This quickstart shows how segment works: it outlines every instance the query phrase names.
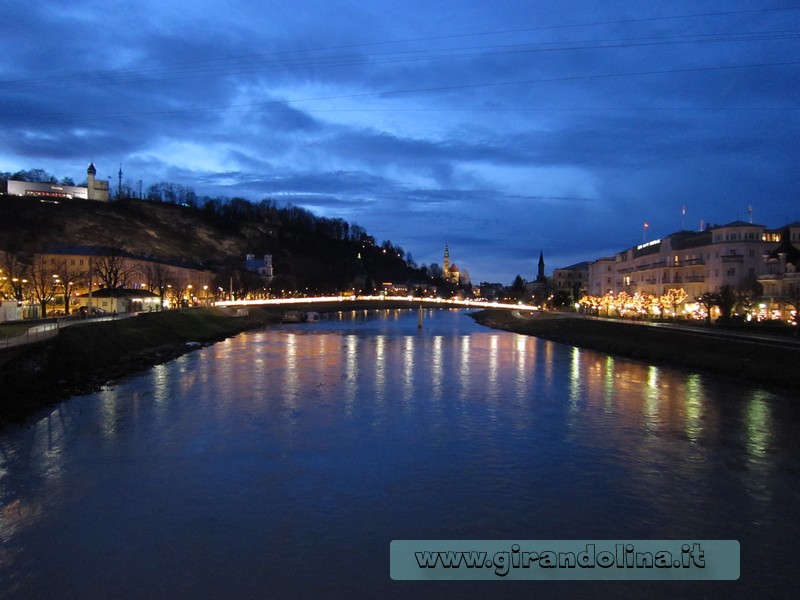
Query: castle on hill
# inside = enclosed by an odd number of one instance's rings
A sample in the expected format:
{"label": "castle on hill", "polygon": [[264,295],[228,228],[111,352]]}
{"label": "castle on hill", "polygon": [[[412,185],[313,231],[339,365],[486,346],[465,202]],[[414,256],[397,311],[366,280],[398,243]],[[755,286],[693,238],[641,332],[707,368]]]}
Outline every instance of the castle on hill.
{"label": "castle on hill", "polygon": [[105,202],[109,201],[109,181],[96,179],[96,169],[93,163],[90,163],[87,169],[87,186],[79,186],[62,185],[55,183],[40,183],[10,180],[0,180],[0,193],[10,195],[37,197],[55,199],[85,199]]}

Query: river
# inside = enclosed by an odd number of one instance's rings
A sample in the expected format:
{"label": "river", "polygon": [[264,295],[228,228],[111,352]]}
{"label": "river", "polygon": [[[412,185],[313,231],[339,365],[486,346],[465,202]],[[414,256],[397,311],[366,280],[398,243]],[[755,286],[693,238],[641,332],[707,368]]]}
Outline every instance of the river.
{"label": "river", "polygon": [[[343,312],[313,324],[283,325],[246,333],[186,355],[90,395],[76,397],[0,434],[0,594],[1,598],[555,598],[575,595],[621,597],[783,597],[794,594],[799,537],[800,453],[797,395],[732,383],[688,371],[672,370],[479,326],[463,311],[428,310],[419,331],[416,311]],[[724,539],[741,543],[741,577],[738,581],[682,582],[392,581],[389,576],[389,543],[395,539],[594,540]]]}

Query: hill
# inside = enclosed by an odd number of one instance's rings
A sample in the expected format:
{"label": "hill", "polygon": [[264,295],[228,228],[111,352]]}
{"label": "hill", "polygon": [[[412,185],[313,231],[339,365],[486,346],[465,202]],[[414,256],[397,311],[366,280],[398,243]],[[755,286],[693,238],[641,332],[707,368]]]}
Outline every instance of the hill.
{"label": "hill", "polygon": [[13,251],[36,252],[56,244],[81,245],[116,246],[131,254],[146,255],[197,263],[224,262],[239,258],[247,247],[258,235],[257,231],[249,232],[245,230],[225,231],[203,219],[202,211],[177,205],[131,200],[110,203],[82,200],[71,200],[58,203],[42,202],[35,199],[13,196],[1,196],[0,201],[0,248]]}
{"label": "hill", "polygon": [[125,200],[107,203],[81,200],[70,200],[57,203],[26,197],[0,196],[0,250],[18,254],[41,252],[59,245],[86,245],[114,247],[128,254],[153,258],[161,261],[208,267],[220,271],[240,267],[246,254],[272,254],[276,277],[275,283],[285,289],[312,289],[318,291],[344,290],[354,286],[370,288],[383,280],[424,281],[425,273],[405,263],[402,250],[386,242],[378,248],[362,228],[337,219],[321,218],[299,207],[279,207],[272,201],[253,203],[238,199],[226,202],[213,200],[202,208],[141,200]]}

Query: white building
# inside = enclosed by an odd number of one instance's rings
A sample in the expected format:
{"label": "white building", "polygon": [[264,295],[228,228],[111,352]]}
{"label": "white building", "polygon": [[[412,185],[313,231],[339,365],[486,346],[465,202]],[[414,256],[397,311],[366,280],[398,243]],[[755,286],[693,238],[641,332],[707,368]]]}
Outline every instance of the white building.
{"label": "white building", "polygon": [[87,172],[87,187],[72,186],[49,183],[37,183],[11,180],[5,181],[0,181],[0,192],[9,195],[39,197],[57,199],[86,199],[102,201],[109,201],[109,186],[108,181],[95,179],[96,171],[94,165],[90,163]]}
{"label": "white building", "polygon": [[[587,293],[598,296],[624,291],[632,295],[638,292],[659,295],[672,288],[683,288],[691,299],[708,292],[715,292],[724,286],[738,287],[755,285],[760,276],[769,272],[764,256],[778,247],[781,239],[780,231],[767,229],[762,225],[736,221],[726,225],[709,227],[703,232],[682,231],[622,251],[611,257],[602,258],[589,265]],[[786,231],[791,240],[800,240],[800,222],[787,226]]]}

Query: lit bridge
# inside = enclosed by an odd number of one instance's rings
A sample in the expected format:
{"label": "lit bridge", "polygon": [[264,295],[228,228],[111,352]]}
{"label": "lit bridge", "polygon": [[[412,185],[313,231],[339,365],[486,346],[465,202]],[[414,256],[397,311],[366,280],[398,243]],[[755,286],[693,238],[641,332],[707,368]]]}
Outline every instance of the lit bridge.
{"label": "lit bridge", "polygon": [[355,302],[364,302],[373,303],[378,307],[389,304],[395,307],[399,304],[406,303],[411,307],[426,305],[432,307],[449,308],[453,307],[483,309],[489,308],[531,312],[540,310],[541,307],[519,303],[515,304],[461,299],[450,299],[428,298],[409,296],[323,296],[316,297],[222,301],[216,302],[215,305],[221,307],[237,307],[275,305],[296,305],[319,304],[325,305],[332,304],[340,304],[342,309],[346,309],[348,303]]}

